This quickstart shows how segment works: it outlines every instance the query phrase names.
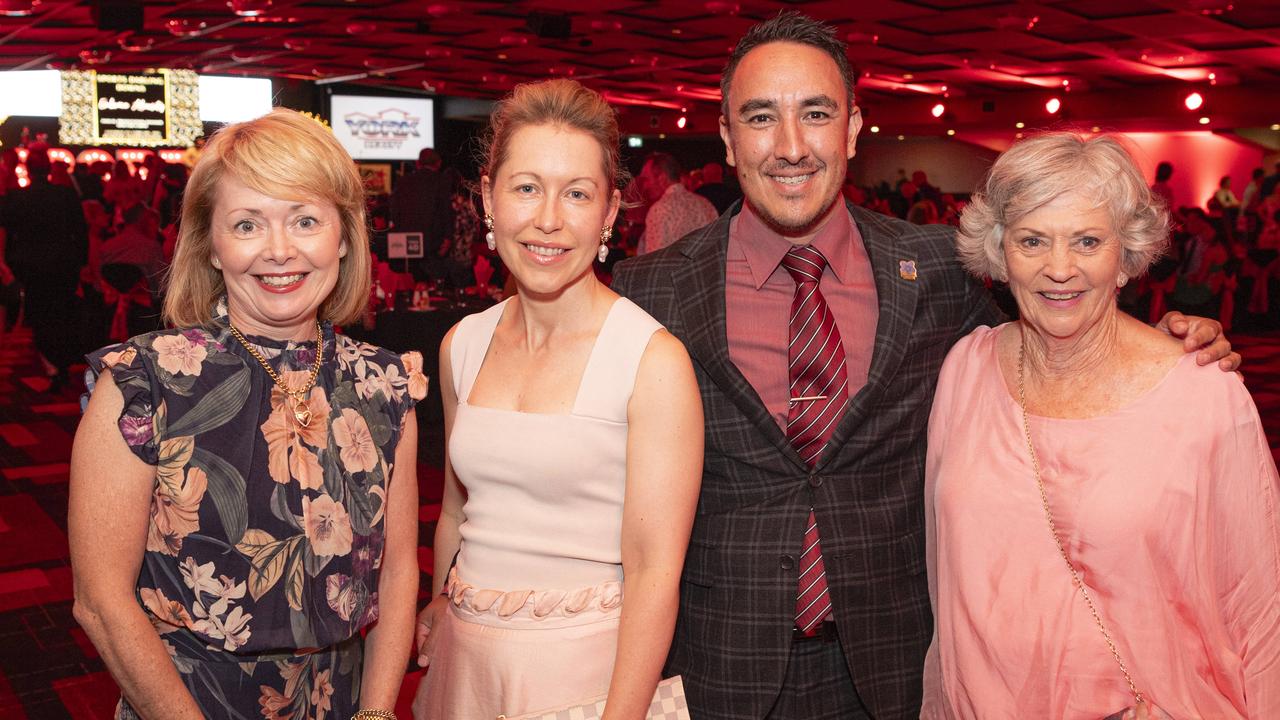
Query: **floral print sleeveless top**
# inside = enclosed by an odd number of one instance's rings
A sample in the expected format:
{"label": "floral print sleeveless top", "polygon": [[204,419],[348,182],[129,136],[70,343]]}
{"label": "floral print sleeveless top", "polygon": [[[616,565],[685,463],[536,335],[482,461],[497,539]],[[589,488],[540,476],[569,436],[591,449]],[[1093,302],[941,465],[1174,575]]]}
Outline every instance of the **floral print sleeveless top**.
{"label": "floral print sleeveless top", "polygon": [[[186,684],[209,717],[296,718],[349,717],[357,708],[361,663],[360,630],[378,618],[378,580],[384,540],[384,506],[404,419],[428,388],[419,353],[397,354],[337,334],[324,323],[321,370],[305,402],[313,418],[303,427],[265,370],[226,329],[226,306],[220,303],[210,326],[149,333],[90,354],[89,381],[108,368],[125,399],[118,427],[132,452],[156,469],[145,551],[136,592]],[[317,351],[315,341],[299,343],[245,336],[291,388],[306,384]],[[118,717],[133,715],[122,700]],[[112,482],[109,471],[99,481]]]}

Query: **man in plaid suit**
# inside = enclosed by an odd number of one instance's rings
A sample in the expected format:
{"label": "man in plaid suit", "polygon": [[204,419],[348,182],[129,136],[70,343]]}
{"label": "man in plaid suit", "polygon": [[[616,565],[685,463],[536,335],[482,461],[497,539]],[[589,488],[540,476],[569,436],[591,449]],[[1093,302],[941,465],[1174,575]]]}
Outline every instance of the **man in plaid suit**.
{"label": "man in plaid suit", "polygon": [[[702,491],[681,586],[680,610],[666,672],[683,675],[693,718],[913,718],[919,715],[923,661],[932,630],[924,559],[923,490],[926,426],[938,372],[950,346],[977,326],[1002,320],[985,289],[965,273],[954,255],[952,230],[942,226],[916,226],[845,204],[839,195],[861,122],[844,47],[833,28],[796,13],[786,13],[750,29],[732,54],[722,81],[721,135],[746,197],[716,221],[662,250],[618,265],[613,287],[642,306],[684,342],[695,363],[706,417],[706,453]],[[813,245],[828,263],[818,283],[837,324],[847,366],[848,403],[816,460],[799,455],[787,434],[789,406],[788,315],[798,283],[777,264],[791,245]],[[810,629],[797,628],[797,594],[809,517],[816,519],[829,611]],[[1194,338],[1205,343],[1218,335],[1212,323],[1204,323]],[[1201,357],[1206,362],[1229,353],[1222,340]]]}

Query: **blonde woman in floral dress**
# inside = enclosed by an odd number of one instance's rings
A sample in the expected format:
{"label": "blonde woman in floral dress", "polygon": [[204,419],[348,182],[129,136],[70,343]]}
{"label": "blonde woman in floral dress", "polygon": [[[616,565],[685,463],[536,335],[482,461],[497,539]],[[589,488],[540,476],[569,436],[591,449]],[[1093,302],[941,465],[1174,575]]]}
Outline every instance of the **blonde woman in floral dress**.
{"label": "blonde woman in floral dress", "polygon": [[427,391],[418,355],[398,356],[335,333],[333,325],[357,319],[368,295],[370,267],[361,182],[352,162],[325,127],[297,113],[280,111],[223,130],[210,142],[191,176],[165,307],[166,319],[175,329],[143,335],[89,355],[92,393],[73,448],[69,521],[77,621],[85,628],[122,692],[116,718],[387,718],[391,713],[410,651],[417,586],[416,423],[412,407]]}

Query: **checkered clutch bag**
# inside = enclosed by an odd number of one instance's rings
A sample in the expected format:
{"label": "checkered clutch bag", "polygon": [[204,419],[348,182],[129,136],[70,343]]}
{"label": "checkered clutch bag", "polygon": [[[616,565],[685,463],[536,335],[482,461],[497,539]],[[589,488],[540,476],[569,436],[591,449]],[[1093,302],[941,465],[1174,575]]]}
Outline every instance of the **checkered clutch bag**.
{"label": "checkered clutch bag", "polygon": [[[663,680],[658,684],[652,703],[646,716],[646,720],[690,720],[682,680],[680,676]],[[555,709],[506,718],[508,720],[598,720],[603,716],[607,695],[602,695],[596,698]],[[507,717],[499,715],[500,719]]]}

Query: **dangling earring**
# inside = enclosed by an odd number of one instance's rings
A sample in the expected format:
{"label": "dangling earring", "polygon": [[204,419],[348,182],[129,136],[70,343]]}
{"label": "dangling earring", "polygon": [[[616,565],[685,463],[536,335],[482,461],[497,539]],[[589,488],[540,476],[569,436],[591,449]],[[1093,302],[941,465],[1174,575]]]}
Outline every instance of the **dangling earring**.
{"label": "dangling earring", "polygon": [[602,227],[600,234],[601,243],[597,252],[597,258],[600,263],[604,263],[608,257],[609,251],[607,244],[612,236],[612,227]]}
{"label": "dangling earring", "polygon": [[483,221],[488,230],[485,236],[486,245],[490,251],[496,251],[496,238],[493,230],[494,224],[493,217],[487,213],[483,218]]}

